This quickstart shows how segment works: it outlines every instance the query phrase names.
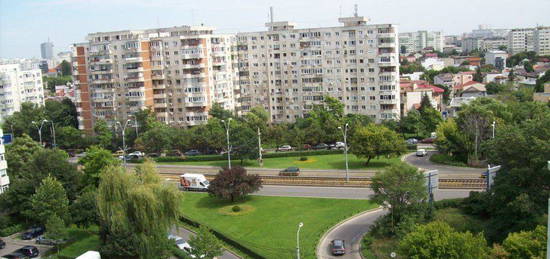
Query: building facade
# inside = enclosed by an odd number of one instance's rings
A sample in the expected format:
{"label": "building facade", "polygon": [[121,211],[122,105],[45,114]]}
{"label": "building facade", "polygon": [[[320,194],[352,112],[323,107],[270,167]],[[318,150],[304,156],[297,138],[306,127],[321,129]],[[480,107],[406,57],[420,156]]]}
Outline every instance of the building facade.
{"label": "building facade", "polygon": [[502,48],[507,49],[508,47],[508,39],[504,37],[495,37],[491,38],[487,38],[482,40],[480,44],[480,49],[484,51],[499,50]]}
{"label": "building facade", "polygon": [[436,51],[443,51],[443,47],[445,46],[445,42],[444,37],[442,32],[438,31],[418,31],[416,32],[411,32],[399,33],[399,52],[402,54],[408,54],[421,51],[426,48],[432,48]]}
{"label": "building facade", "polygon": [[271,122],[291,122],[306,115],[316,104],[320,104],[326,95],[339,99],[344,104],[346,113],[354,113],[368,115],[377,121],[399,117],[399,68],[397,27],[391,24],[369,25],[364,17],[356,16],[338,19],[342,26],[332,27],[296,29],[292,22],[267,22],[268,31],[244,33],[237,34],[238,42],[237,49],[240,86],[239,113],[243,114],[256,106],[264,107],[270,114]]}
{"label": "building facade", "polygon": [[508,36],[508,52],[512,54],[516,54],[520,52],[530,51],[534,51],[534,40],[533,35],[535,30],[532,28],[525,28],[523,29],[512,29]]}
{"label": "building facade", "polygon": [[17,63],[0,65],[0,122],[2,122],[6,116],[10,116],[15,112],[20,110],[21,104],[25,102],[30,102],[40,105],[44,105],[44,95],[41,69],[26,69],[24,65]]}
{"label": "building facade", "polygon": [[47,59],[49,60],[53,58],[54,57],[54,53],[53,48],[54,47],[53,43],[52,43],[48,41],[48,42],[41,43],[40,47],[41,51],[41,55],[42,59]]}
{"label": "building facade", "polygon": [[203,123],[208,119],[208,112],[213,103],[220,103],[224,109],[234,110],[237,73],[233,65],[232,51],[235,45],[235,37],[230,35],[213,35],[213,28],[203,27],[180,26],[176,27],[134,31],[121,31],[89,34],[85,43],[75,44],[73,57],[74,75],[76,89],[75,93],[80,128],[90,133],[96,120],[103,119],[109,123],[128,120],[134,113],[147,108],[152,109],[161,122],[183,126],[191,126]]}
{"label": "building facade", "polygon": [[1,194],[8,189],[10,183],[9,178],[7,174],[7,163],[5,159],[5,149],[2,137],[3,136],[3,132],[1,128],[0,129],[0,194]]}
{"label": "building facade", "polygon": [[533,34],[534,42],[534,51],[536,51],[538,55],[550,55],[550,27],[537,27]]}

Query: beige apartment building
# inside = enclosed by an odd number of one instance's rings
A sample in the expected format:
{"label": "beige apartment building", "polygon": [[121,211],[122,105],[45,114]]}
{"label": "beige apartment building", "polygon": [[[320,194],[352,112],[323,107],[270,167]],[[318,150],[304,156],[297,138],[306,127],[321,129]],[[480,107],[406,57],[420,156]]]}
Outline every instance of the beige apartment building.
{"label": "beige apartment building", "polygon": [[352,113],[368,115],[378,121],[386,119],[398,118],[400,113],[398,41],[398,32],[396,26],[391,24],[369,25],[364,17],[357,16],[338,19],[342,26],[332,27],[297,29],[292,22],[271,22],[266,24],[268,31],[237,33],[238,44],[237,48],[240,85],[239,113],[243,114],[253,107],[258,106],[264,107],[269,112],[273,123],[291,122],[306,115],[316,104],[320,104],[325,96],[333,96],[345,104],[345,113]]}
{"label": "beige apartment building", "polygon": [[233,65],[232,49],[235,45],[234,35],[214,35],[212,28],[202,27],[181,26],[177,27],[130,31],[101,32],[89,34],[85,43],[74,44],[74,58],[76,94],[79,124],[81,129],[91,132],[96,121],[101,118],[111,124],[117,121],[126,121],[135,113],[146,108],[152,109],[160,121],[181,126],[191,126],[200,124],[208,120],[208,111],[213,103],[220,103],[225,109],[234,110],[235,106],[236,71]]}

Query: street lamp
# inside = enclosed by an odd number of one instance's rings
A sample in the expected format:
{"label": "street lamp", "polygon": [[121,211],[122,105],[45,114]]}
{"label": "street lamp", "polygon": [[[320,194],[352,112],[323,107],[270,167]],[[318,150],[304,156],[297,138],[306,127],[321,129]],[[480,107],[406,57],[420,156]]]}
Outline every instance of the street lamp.
{"label": "street lamp", "polygon": [[51,122],[50,120],[52,127],[52,133],[53,139],[53,143],[52,147],[56,147],[56,139],[55,128],[53,120]]}
{"label": "street lamp", "polygon": [[134,115],[129,115],[129,117],[133,117],[134,119],[134,124],[136,136],[136,140],[138,136],[138,124],[137,117]]}
{"label": "street lamp", "polygon": [[231,150],[229,138],[229,124],[232,119],[233,118],[228,118],[228,121],[222,120],[221,121],[224,125],[226,129],[227,148],[228,160],[228,169],[231,169],[231,158],[230,156]]}
{"label": "street lamp", "polygon": [[42,146],[42,135],[41,131],[44,124],[45,123],[49,121],[45,120],[45,119],[41,121],[40,126],[38,126],[38,122],[34,121],[32,121],[32,125],[33,124],[37,127],[39,135],[39,141]]}
{"label": "street lamp", "polygon": [[259,162],[261,168],[263,165],[262,153],[261,140],[261,134],[259,126],[257,129],[258,141],[258,145],[259,151],[258,149],[259,155]]}
{"label": "street lamp", "polygon": [[303,226],[303,222],[300,222],[298,226],[297,235],[297,259],[300,259],[300,247],[299,236],[300,230]]}
{"label": "street lamp", "polygon": [[127,166],[126,157],[126,153],[125,136],[125,131],[128,124],[131,120],[129,118],[125,123],[123,126],[119,121],[116,121],[115,126],[118,124],[122,128],[122,132],[123,148],[122,146],[123,154],[123,160],[125,169]]}
{"label": "street lamp", "polygon": [[346,182],[349,182],[349,174],[348,155],[348,151],[347,138],[347,134],[349,126],[349,125],[347,122],[344,126],[344,128],[341,127],[337,127],[342,131],[344,139],[344,146],[345,156],[346,174]]}
{"label": "street lamp", "polygon": [[492,124],[492,137],[494,140],[495,136],[495,129],[496,121],[493,121]]}

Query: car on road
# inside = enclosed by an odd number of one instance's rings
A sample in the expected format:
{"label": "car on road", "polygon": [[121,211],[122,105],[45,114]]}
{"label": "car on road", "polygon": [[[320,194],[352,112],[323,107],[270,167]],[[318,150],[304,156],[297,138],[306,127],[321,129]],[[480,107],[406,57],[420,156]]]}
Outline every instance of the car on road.
{"label": "car on road", "polygon": [[186,152],[183,154],[186,156],[194,156],[201,155],[201,153],[197,150],[190,150]]}
{"label": "car on road", "polygon": [[416,156],[419,157],[423,157],[427,155],[427,151],[424,149],[418,149],[416,152]]}
{"label": "car on road", "polygon": [[298,176],[300,172],[300,169],[297,167],[289,167],[279,172],[279,175],[282,176]]}
{"label": "car on road", "polygon": [[410,138],[406,140],[406,143],[410,145],[413,145],[418,144],[418,139],[414,138]]}
{"label": "car on road", "polygon": [[12,253],[5,255],[1,256],[0,258],[3,259],[26,259],[30,257],[24,255],[24,254],[17,252],[12,252]]}
{"label": "car on road", "polygon": [[284,145],[280,146],[278,149],[277,147],[277,151],[291,151],[292,149],[293,148],[289,145]]}
{"label": "car on road", "polygon": [[435,139],[436,138],[426,138],[422,140],[419,142],[425,144],[430,144],[434,143]]}
{"label": "car on road", "polygon": [[143,157],[145,154],[143,152],[139,151],[135,151],[127,155],[132,156]]}
{"label": "car on road", "polygon": [[[178,248],[188,254],[192,253],[191,252],[192,247],[181,237],[174,235],[170,234],[168,237],[169,240],[173,240]],[[196,258],[196,256],[192,255],[188,255],[192,258]],[[204,259],[205,255],[203,255],[199,257]]]}
{"label": "car on road", "polygon": [[330,146],[324,143],[320,143],[318,144],[314,146],[313,145],[313,149],[317,150],[328,149],[329,147]]}
{"label": "car on road", "polygon": [[37,247],[28,245],[29,246],[25,246],[15,251],[31,258],[38,257],[39,255],[39,251]]}
{"label": "car on road", "polygon": [[0,240],[0,249],[6,248],[5,247],[6,245],[5,240],[4,242],[1,238]]}
{"label": "car on road", "polygon": [[345,253],[345,242],[344,240],[336,239],[331,241],[331,251],[333,255],[344,255]]}
{"label": "car on road", "polygon": [[48,245],[55,246],[53,245],[58,245],[68,242],[65,240],[60,240],[50,239],[43,236],[38,236],[35,242],[37,244]]}
{"label": "car on road", "polygon": [[25,232],[21,235],[21,239],[25,240],[29,240],[37,237],[44,234],[45,230],[43,227],[34,227]]}

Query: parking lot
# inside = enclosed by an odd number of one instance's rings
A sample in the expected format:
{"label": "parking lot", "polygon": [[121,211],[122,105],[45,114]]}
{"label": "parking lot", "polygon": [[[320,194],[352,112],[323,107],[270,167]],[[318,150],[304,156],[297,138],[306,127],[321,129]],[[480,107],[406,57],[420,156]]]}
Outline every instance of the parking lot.
{"label": "parking lot", "polygon": [[9,254],[22,247],[28,245],[36,246],[39,250],[39,257],[35,257],[38,258],[42,258],[42,257],[48,250],[52,248],[53,247],[42,245],[38,245],[35,243],[35,239],[29,240],[21,240],[19,237],[21,233],[18,233],[11,236],[1,238],[6,242],[6,246],[5,248],[0,250],[0,256],[3,256]]}

